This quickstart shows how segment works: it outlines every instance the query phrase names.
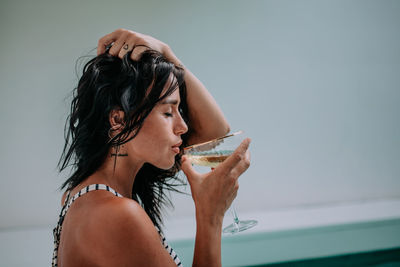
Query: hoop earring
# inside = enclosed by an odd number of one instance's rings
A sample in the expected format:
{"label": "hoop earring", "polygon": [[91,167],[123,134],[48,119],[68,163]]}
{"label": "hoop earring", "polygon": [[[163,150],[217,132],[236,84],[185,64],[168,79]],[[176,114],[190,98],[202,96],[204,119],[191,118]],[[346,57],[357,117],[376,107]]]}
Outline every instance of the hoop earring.
{"label": "hoop earring", "polygon": [[[111,132],[119,129],[114,129],[112,126],[108,131],[108,135],[109,139],[108,143],[112,143],[112,140],[113,142],[115,137],[116,136],[112,137]],[[114,144],[112,144],[112,146],[117,146]]]}
{"label": "hoop earring", "polygon": [[112,141],[113,137],[111,135],[111,131],[114,129],[110,128],[108,131],[108,135],[109,139],[108,143],[110,143]]}

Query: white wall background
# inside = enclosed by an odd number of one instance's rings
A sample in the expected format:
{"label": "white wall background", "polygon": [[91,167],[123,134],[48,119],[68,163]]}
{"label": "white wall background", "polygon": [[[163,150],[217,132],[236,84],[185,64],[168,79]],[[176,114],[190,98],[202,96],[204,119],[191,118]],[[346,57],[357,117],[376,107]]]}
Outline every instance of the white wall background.
{"label": "white wall background", "polygon": [[[52,225],[56,222],[61,193],[57,190],[68,173],[57,175],[56,165],[63,145],[63,125],[68,112],[71,91],[76,84],[75,62],[78,57],[87,54],[96,47],[98,38],[120,27],[149,34],[168,43],[185,64],[204,82],[221,106],[231,124],[231,129],[243,129],[252,140],[252,167],[242,177],[236,205],[239,211],[275,210],[312,205],[323,205],[400,197],[400,10],[400,1],[343,0],[329,1],[179,1],[2,1],[0,5],[0,123],[1,127],[0,152],[0,231]],[[170,213],[177,217],[192,216],[193,208],[190,196],[173,195],[177,209]]]}

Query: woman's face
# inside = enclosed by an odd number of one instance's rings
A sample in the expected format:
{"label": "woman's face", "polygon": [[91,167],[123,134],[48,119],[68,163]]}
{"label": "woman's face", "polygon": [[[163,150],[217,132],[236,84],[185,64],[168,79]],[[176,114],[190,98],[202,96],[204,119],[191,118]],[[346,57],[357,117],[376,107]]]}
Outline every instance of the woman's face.
{"label": "woman's face", "polygon": [[136,159],[140,159],[157,167],[163,169],[169,169],[175,164],[175,156],[180,152],[178,147],[182,144],[181,135],[187,132],[188,128],[179,111],[180,98],[179,89],[176,89],[172,94],[164,99],[155,106],[145,120],[137,136],[129,142],[127,143],[128,155],[132,155]]}

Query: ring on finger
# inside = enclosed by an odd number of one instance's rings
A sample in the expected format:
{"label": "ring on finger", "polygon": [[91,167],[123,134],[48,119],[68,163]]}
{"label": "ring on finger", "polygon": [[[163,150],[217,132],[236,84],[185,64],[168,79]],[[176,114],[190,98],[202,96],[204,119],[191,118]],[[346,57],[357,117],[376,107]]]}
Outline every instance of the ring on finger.
{"label": "ring on finger", "polygon": [[129,45],[128,44],[124,44],[123,48],[124,50],[128,50],[129,49]]}

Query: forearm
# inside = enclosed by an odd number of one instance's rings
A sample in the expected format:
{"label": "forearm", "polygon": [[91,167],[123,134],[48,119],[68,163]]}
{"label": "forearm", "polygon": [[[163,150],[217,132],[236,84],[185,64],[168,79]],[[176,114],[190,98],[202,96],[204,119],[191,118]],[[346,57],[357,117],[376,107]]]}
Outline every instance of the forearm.
{"label": "forearm", "polygon": [[222,111],[212,96],[198,79],[187,69],[185,69],[185,81],[187,88],[187,101],[189,108],[189,116],[192,128],[192,135],[189,140],[191,144],[204,142],[215,138],[223,136],[229,132],[229,125]]}
{"label": "forearm", "polygon": [[221,240],[222,222],[222,218],[213,222],[207,222],[198,217],[196,221],[197,221],[197,227],[195,245],[194,251],[193,266],[221,267]]}
{"label": "forearm", "polygon": [[[227,134],[230,130],[229,125],[222,111],[215,100],[202,83],[192,72],[185,67],[185,81],[187,89],[187,101],[189,109],[189,116],[191,124],[191,135],[189,139],[189,144],[204,142]],[[179,59],[174,55],[171,49],[167,48],[165,55],[174,64],[183,66]]]}

